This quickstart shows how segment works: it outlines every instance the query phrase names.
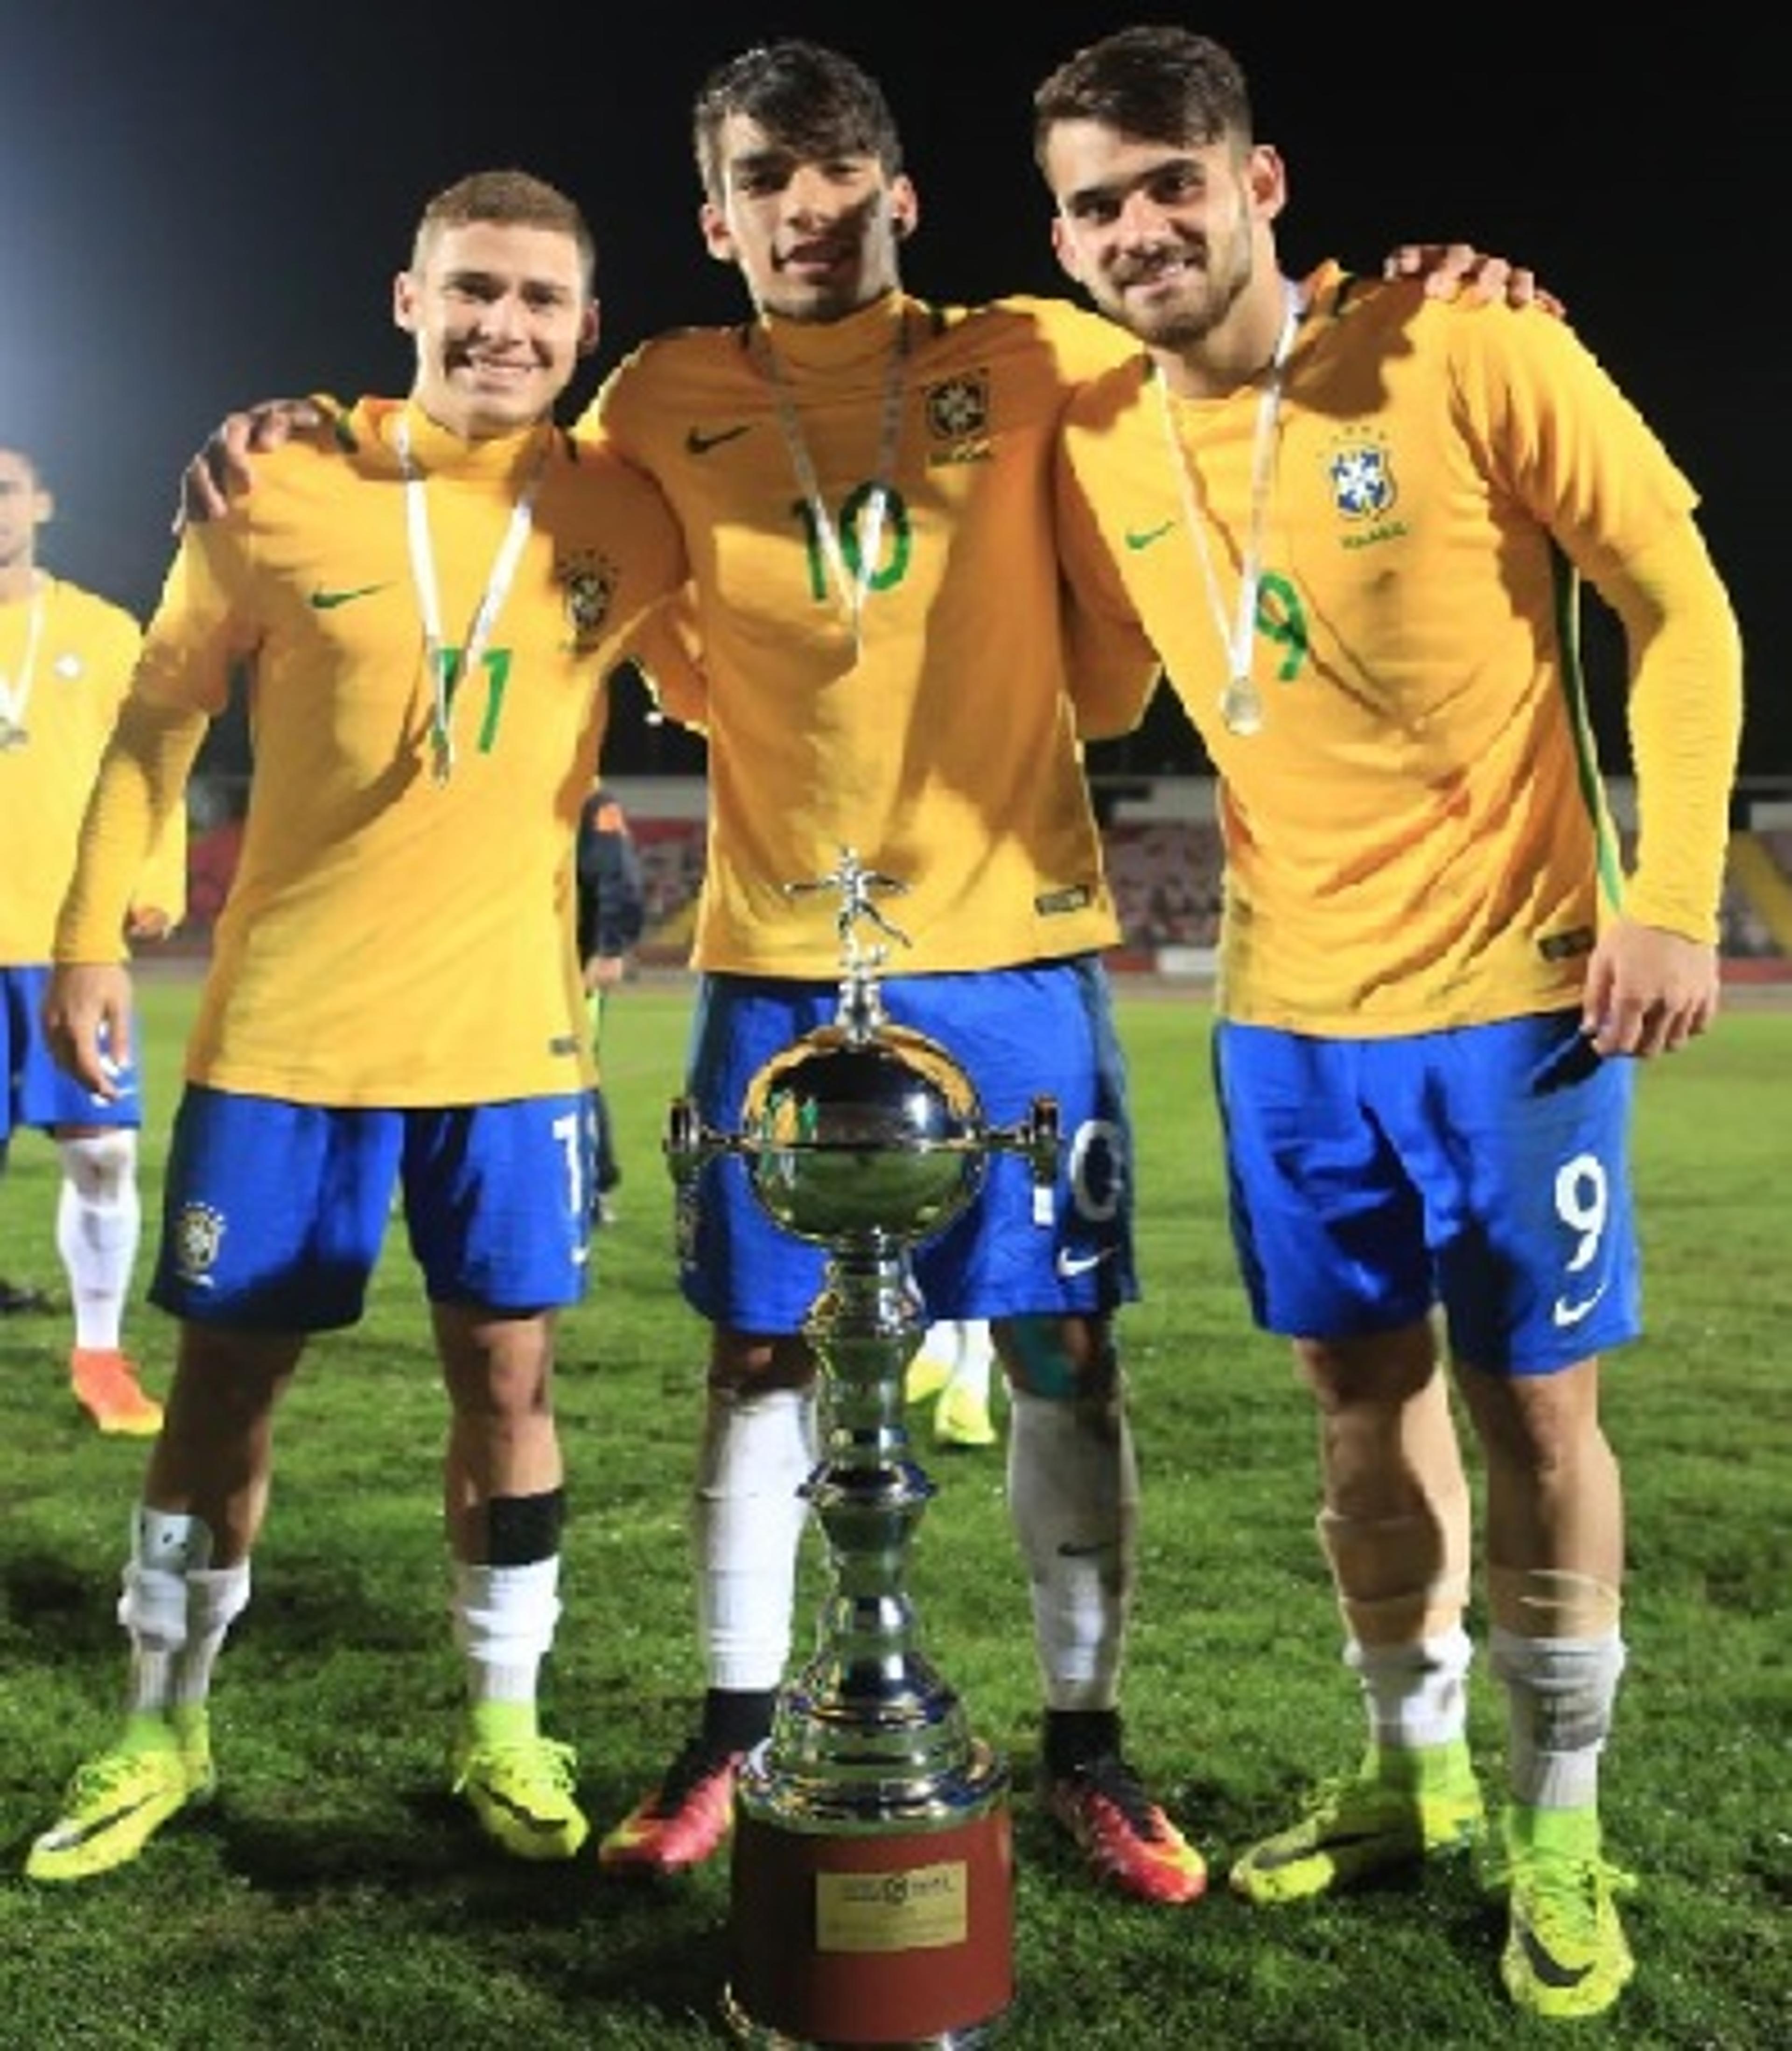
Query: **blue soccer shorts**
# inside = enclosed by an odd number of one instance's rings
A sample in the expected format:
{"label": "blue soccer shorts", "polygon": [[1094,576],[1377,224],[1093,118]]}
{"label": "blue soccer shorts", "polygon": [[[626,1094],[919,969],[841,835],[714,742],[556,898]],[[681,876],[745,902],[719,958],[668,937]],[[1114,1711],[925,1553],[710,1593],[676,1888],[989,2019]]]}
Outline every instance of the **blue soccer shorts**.
{"label": "blue soccer shorts", "polygon": [[1224,1131],[1234,1242],[1254,1317],[1263,1328],[1290,1337],[1337,1340],[1396,1328],[1443,1306],[1454,1357],[1486,1371],[1547,1374],[1634,1338],[1640,1327],[1640,1279],[1627,1156],[1633,1065],[1598,1057],[1581,1032],[1578,1013],[1563,1013],[1381,1039],[1323,1039],[1224,1021],[1215,1030],[1215,1079]]}
{"label": "blue soccer shorts", "polygon": [[[363,1314],[367,1285],[388,1229],[405,1229],[431,1302],[476,1304],[502,1313],[527,1314],[576,1302],[584,1295],[593,1187],[593,1126],[588,1092],[438,1109],[330,1109],[189,1084],[176,1111],[166,1174],[162,1236],[150,1299],[184,1320],[303,1334],[352,1326]],[[393,1215],[393,1192],[403,1188],[403,1227]]]}
{"label": "blue soccer shorts", "polygon": [[[970,1079],[987,1131],[1025,1129],[1040,1097],[1056,1104],[1061,1141],[1051,1190],[1036,1190],[1032,1166],[1018,1151],[990,1150],[978,1193],[955,1220],[914,1248],[914,1272],[930,1319],[1104,1312],[1137,1296],[1132,1243],[1132,1145],[1125,1072],[1104,966],[1084,956],[998,971],[891,978],[880,985],[889,1020],[940,1043]],[[755,1335],[798,1331],[822,1287],[827,1248],[794,1237],[767,1215],[753,1193],[747,1158],[729,1153],[709,1160],[678,1192],[680,1280],[687,1301],[710,1322]],[[839,984],[711,975],[701,982],[687,1059],[689,1093],[704,1125],[729,1137],[739,1135],[748,1088],[764,1064],[837,1016]]]}
{"label": "blue soccer shorts", "polygon": [[45,1131],[64,1126],[136,1130],[143,1123],[138,1067],[135,1057],[118,1064],[114,1072],[119,1093],[115,1100],[96,1096],[61,1069],[54,1061],[41,1021],[42,1004],[51,975],[48,966],[35,965],[0,969],[0,1146],[17,1130],[27,1127]]}

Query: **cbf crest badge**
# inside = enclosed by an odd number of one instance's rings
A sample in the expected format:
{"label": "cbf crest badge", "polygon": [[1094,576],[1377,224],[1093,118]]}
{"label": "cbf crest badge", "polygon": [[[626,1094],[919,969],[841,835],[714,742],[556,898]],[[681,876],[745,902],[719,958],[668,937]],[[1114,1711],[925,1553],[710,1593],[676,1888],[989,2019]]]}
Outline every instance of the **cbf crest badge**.
{"label": "cbf crest badge", "polygon": [[923,388],[923,412],[930,443],[928,466],[985,460],[989,457],[991,404],[990,378],[986,371],[975,370],[948,377]]}
{"label": "cbf crest badge", "polygon": [[1334,443],[1326,458],[1326,471],[1336,510],[1348,522],[1372,522],[1383,518],[1393,508],[1398,494],[1389,452],[1384,437],[1372,429],[1355,428]]}
{"label": "cbf crest badge", "polygon": [[561,588],[574,649],[587,648],[599,638],[607,619],[614,600],[617,577],[615,569],[608,559],[592,551],[584,551],[568,558],[556,560],[554,575]]}
{"label": "cbf crest badge", "polygon": [[173,1237],[173,1264],[181,1280],[192,1287],[209,1288],[214,1287],[212,1272],[217,1265],[225,1229],[225,1220],[221,1213],[211,1205],[196,1202],[183,1205],[174,1222]]}

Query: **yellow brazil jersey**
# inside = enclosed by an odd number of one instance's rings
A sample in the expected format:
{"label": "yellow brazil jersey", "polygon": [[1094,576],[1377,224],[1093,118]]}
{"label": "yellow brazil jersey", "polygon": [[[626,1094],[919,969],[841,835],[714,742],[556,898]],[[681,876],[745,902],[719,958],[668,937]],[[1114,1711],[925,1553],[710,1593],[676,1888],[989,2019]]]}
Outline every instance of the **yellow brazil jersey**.
{"label": "yellow brazil jersey", "polygon": [[[49,962],[57,911],[73,868],[80,828],[101,755],[130,680],[143,637],[138,623],[124,608],[68,582],[39,572],[28,597],[0,603],[0,682],[6,694],[0,722],[0,871],[7,880],[0,894],[0,965],[26,966]],[[158,909],[175,922],[185,909],[185,814],[176,809],[129,900],[132,904]],[[111,936],[115,952],[121,943],[122,924]]]}
{"label": "yellow brazil jersey", "polygon": [[[573,944],[573,851],[579,809],[595,775],[607,713],[607,679],[642,613],[685,582],[683,544],[658,493],[628,467],[549,428],[482,444],[459,441],[399,403],[362,400],[332,448],[295,442],[259,459],[255,488],[225,519],[187,529],[150,627],[127,717],[102,775],[114,835],[84,834],[81,873],[57,935],[59,960],[94,959],[116,889],[117,820],[154,815],[210,716],[224,707],[236,670],[246,678],[255,767],[242,852],[187,1057],[189,1080],[330,1106],[431,1106],[502,1100],[572,1089],[591,1080]],[[452,769],[439,779],[430,742],[433,693],[408,512],[422,515],[455,682],[448,704]],[[519,499],[536,478],[532,523],[474,672],[457,671]],[[421,493],[408,493],[394,447],[399,421],[408,422]],[[184,708],[191,716],[172,746],[155,737]]]}
{"label": "yellow brazil jersey", "polygon": [[[1175,400],[1136,362],[1084,389],[1068,420],[1060,467],[1060,515],[1067,568],[1091,603],[1143,625],[1220,773],[1226,876],[1219,1004],[1230,1018],[1318,1034],[1392,1035],[1576,1005],[1599,920],[1623,887],[1585,716],[1573,626],[1578,573],[1595,575],[1686,519],[1694,494],[1645,424],[1565,323],[1532,313],[1428,302],[1410,287],[1357,282],[1328,264],[1306,287],[1262,509],[1252,673],[1265,712],[1256,734],[1228,732],[1217,709],[1228,673],[1226,642],[1250,536],[1259,385],[1213,400]],[[1660,854],[1706,880],[1720,873],[1728,757],[1713,745],[1703,779],[1689,777]],[[1714,678],[1713,705],[1726,703],[1731,679]]]}
{"label": "yellow brazil jersey", "polygon": [[[1013,300],[972,310],[937,309],[894,294],[837,324],[769,322],[673,334],[646,343],[616,368],[581,425],[654,475],[672,502],[688,538],[706,686],[709,834],[693,959],[707,970],[825,979],[839,972],[838,940],[826,900],[786,891],[834,871],[844,847],[908,889],[881,907],[913,943],[892,947],[892,973],[990,968],[1106,947],[1118,938],[1069,701],[1050,497],[1051,449],[1068,390],[1133,346],[1095,315],[1056,302]],[[874,485],[886,473],[894,484],[880,521],[873,506]],[[862,578],[861,632],[852,617]]]}

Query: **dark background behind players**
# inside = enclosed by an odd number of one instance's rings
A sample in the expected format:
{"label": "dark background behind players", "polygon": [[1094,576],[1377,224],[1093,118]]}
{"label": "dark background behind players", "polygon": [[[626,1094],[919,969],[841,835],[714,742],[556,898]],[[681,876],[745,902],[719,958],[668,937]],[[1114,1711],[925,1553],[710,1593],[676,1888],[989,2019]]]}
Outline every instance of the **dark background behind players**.
{"label": "dark background behind players", "polygon": [[[561,0],[478,32],[492,61],[469,64],[469,41],[414,0],[380,7],[205,1],[171,11],[127,0],[72,0],[58,7],[8,6],[0,64],[0,405],[32,423],[71,515],[55,536],[57,567],[145,611],[156,596],[178,471],[225,405],[322,381],[342,392],[377,385],[386,342],[365,323],[368,292],[385,292],[412,193],[467,161],[526,161],[581,196],[601,238],[603,339],[569,397],[574,411],[623,348],[666,326],[736,317],[730,275],[697,253],[686,111],[699,72],[755,31],[845,41],[904,108],[909,157],[931,197],[907,264],[916,287],[943,299],[1061,288],[1029,146],[1031,88],[1072,46],[1152,12],[1132,5],[1041,4],[999,29],[979,16],[871,11],[842,25],[837,8],[796,0],[763,14],[713,5],[684,10],[677,37],[648,37]],[[1505,8],[1472,45],[1446,49],[1411,15],[1338,11],[1304,18],[1224,5],[1199,17],[1260,76],[1263,132],[1297,149],[1302,169],[1286,258],[1298,268],[1333,250],[1368,267],[1395,237],[1459,235],[1527,263],[1563,295],[1577,327],[1658,428],[1704,496],[1704,525],[1733,590],[1755,677],[1781,675],[1792,662],[1786,610],[1776,602],[1783,377],[1756,318],[1772,264],[1758,225],[1785,181],[1758,45],[1720,14],[1598,19],[1539,3]],[[611,734],[610,774],[690,773],[701,768],[701,745],[625,704]],[[1140,737],[1092,756],[1095,768],[1204,772],[1205,759],[1166,703]],[[1743,773],[1792,773],[1792,695],[1758,692],[1744,737]],[[1593,668],[1616,660],[1617,639],[1595,614],[1587,650]],[[1624,765],[1623,733],[1606,711],[1607,766]]]}

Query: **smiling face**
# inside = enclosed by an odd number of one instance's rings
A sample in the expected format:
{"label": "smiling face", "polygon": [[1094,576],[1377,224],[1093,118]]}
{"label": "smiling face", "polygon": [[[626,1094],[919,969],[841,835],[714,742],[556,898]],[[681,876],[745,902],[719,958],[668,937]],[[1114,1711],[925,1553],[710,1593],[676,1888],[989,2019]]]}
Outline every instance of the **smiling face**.
{"label": "smiling face", "polygon": [[1040,159],[1056,205],[1052,234],[1059,262],[1100,309],[1151,347],[1185,352],[1220,332],[1257,279],[1279,293],[1270,227],[1285,195],[1280,160],[1267,144],[1242,146],[1225,139],[1201,146],[1168,144],[1130,136],[1096,120],[1057,122],[1044,139]]}
{"label": "smiling face", "polygon": [[720,197],[705,202],[701,222],[710,253],[738,267],[756,307],[791,319],[822,322],[840,319],[896,287],[899,281],[897,244],[914,226],[919,209],[913,186],[904,174],[891,174],[876,154],[857,150],[808,157],[769,132],[750,115],[728,114],[716,134],[716,153]]}
{"label": "smiling face", "polygon": [[395,280],[394,318],[415,339],[417,370],[411,396],[436,424],[472,440],[514,432],[547,416],[598,334],[597,309],[588,292],[587,262],[573,234],[560,229],[507,222],[474,221],[434,225],[421,237],[412,266]]}

